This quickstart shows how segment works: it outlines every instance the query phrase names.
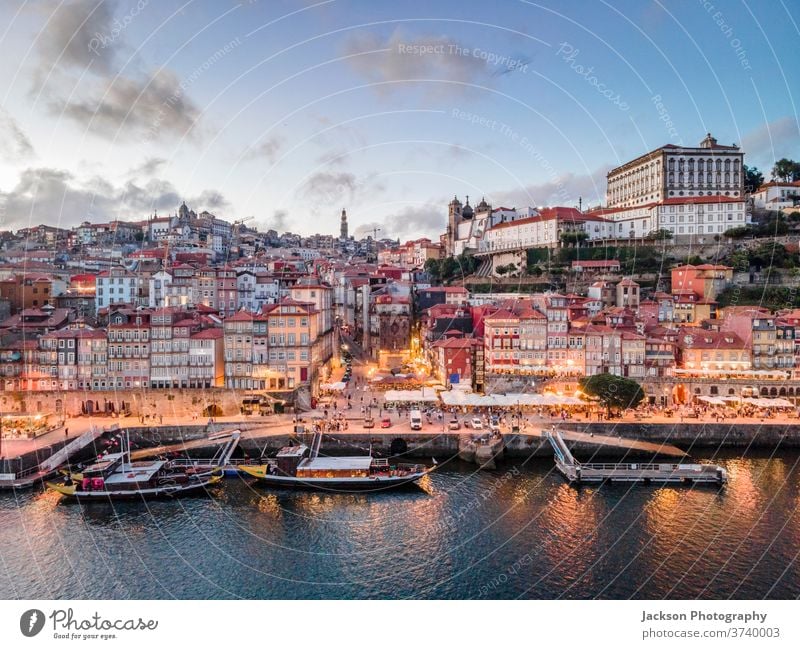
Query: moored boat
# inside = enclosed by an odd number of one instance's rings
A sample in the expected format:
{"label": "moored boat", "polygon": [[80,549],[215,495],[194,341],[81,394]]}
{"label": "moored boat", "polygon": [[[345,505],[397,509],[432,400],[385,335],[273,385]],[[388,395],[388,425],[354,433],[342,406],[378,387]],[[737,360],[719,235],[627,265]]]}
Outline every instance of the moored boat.
{"label": "moored boat", "polygon": [[321,433],[317,433],[311,447],[304,444],[285,447],[278,452],[276,456],[259,465],[238,465],[239,471],[269,485],[311,489],[356,490],[383,489],[415,482],[435,469],[424,465],[403,463],[391,464],[387,459],[375,458],[371,455],[342,457],[318,456]]}
{"label": "moored boat", "polygon": [[129,441],[121,452],[104,454],[95,462],[76,473],[67,472],[61,480],[46,482],[47,487],[65,496],[86,500],[173,497],[201,491],[219,482],[223,476],[222,468],[213,466],[178,465],[167,460],[152,460],[130,461]]}

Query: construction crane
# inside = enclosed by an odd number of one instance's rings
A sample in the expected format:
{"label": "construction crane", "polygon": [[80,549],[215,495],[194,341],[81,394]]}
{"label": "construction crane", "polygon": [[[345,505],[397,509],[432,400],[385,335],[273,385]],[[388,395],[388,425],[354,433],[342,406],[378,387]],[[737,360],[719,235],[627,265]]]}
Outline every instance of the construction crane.
{"label": "construction crane", "polygon": [[249,216],[242,219],[237,220],[233,222],[232,227],[235,228],[255,218],[254,216]]}

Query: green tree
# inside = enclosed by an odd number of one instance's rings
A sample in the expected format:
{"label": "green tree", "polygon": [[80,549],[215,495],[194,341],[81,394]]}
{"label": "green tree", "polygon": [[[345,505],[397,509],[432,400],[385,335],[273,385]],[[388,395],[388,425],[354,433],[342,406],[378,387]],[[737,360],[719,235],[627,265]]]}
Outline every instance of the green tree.
{"label": "green tree", "polygon": [[794,161],[786,158],[782,158],[776,162],[772,169],[772,179],[787,182],[791,182],[800,179],[800,164]]}
{"label": "green tree", "polygon": [[755,167],[748,167],[747,165],[743,165],[744,175],[744,188],[747,193],[754,193],[764,182],[764,175]]}
{"label": "green tree", "polygon": [[424,266],[424,270],[436,281],[441,281],[441,268],[440,259],[426,259]]}
{"label": "green tree", "polygon": [[736,272],[748,272],[750,265],[749,254],[747,250],[743,249],[738,249],[733,252],[728,259],[728,263],[733,267]]}
{"label": "green tree", "polygon": [[562,245],[573,245],[583,243],[589,238],[589,234],[587,232],[580,230],[575,231],[568,231],[561,234],[560,238]]}
{"label": "green tree", "polygon": [[606,407],[609,417],[613,410],[620,411],[637,407],[646,395],[639,384],[633,380],[608,373],[604,373],[586,377],[580,380],[581,390],[586,394],[597,398],[602,405]]}
{"label": "green tree", "polygon": [[649,240],[653,240],[660,241],[672,239],[673,235],[671,231],[667,229],[661,228],[663,229],[654,230],[648,233],[645,238]]}
{"label": "green tree", "polygon": [[748,226],[737,226],[739,227],[730,228],[724,232],[724,236],[730,238],[734,239],[743,238],[754,234],[752,227]]}

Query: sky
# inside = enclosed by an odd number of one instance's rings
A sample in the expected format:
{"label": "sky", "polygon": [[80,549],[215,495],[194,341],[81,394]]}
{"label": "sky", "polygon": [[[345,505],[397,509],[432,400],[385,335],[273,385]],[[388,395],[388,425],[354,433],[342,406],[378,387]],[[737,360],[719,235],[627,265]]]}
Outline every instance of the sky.
{"label": "sky", "polygon": [[766,172],[779,157],[800,158],[798,43],[800,39],[800,0],[603,0],[391,1],[385,0],[2,0],[0,12],[0,229],[16,229],[42,223],[67,227],[86,221],[137,220],[175,212],[182,201],[198,212],[206,209],[230,221],[246,219],[261,230],[338,234],[340,209],[347,208],[351,234],[408,239],[442,233],[451,197],[516,208],[603,203],[608,169],[667,143],[697,145],[710,131],[722,144],[741,144],[747,164]]}

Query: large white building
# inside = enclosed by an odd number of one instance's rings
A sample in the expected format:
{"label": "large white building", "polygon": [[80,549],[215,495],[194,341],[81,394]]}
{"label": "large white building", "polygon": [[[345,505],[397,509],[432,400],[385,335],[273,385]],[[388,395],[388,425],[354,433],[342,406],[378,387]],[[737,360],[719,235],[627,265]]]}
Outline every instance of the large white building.
{"label": "large white building", "polygon": [[673,198],[685,198],[721,196],[731,199],[742,199],[744,195],[743,153],[737,145],[726,146],[718,144],[716,139],[708,134],[698,147],[686,147],[668,144],[613,169],[608,173],[607,206],[611,208],[640,206]]}
{"label": "large white building", "polygon": [[745,225],[748,221],[744,195],[743,153],[737,145],[720,145],[709,133],[697,148],[668,144],[611,170],[608,174],[607,207],[590,212],[614,221],[614,239],[641,238],[660,230],[668,230],[678,242],[722,234],[729,229]]}

